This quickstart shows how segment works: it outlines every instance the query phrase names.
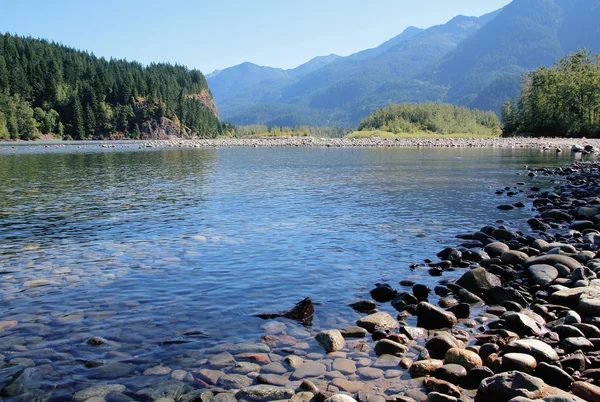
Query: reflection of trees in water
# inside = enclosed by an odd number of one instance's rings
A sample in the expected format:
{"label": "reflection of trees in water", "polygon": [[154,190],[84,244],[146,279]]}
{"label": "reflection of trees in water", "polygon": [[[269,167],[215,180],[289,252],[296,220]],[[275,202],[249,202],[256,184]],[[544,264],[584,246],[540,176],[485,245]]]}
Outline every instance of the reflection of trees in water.
{"label": "reflection of trees in water", "polygon": [[216,152],[212,150],[153,150],[133,152],[86,152],[5,156],[0,158],[0,212],[3,222],[0,228],[0,239],[17,245],[35,242],[44,243],[58,241],[68,238],[88,241],[118,229],[118,225],[127,225],[130,231],[138,230],[147,222],[159,223],[176,217],[179,211],[200,206],[204,198],[204,186],[214,167]]}

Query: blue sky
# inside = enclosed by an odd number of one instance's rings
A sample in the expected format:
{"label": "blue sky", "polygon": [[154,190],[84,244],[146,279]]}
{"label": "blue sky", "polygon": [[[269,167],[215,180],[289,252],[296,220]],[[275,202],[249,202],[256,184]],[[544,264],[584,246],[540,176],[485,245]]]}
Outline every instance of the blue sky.
{"label": "blue sky", "polygon": [[124,58],[144,63],[165,61],[187,65],[207,73],[247,61],[275,67],[292,68],[316,56],[334,53],[344,56],[379,44],[397,35],[410,25],[424,28],[445,22],[458,14],[479,16],[508,4],[511,0],[294,0],[20,0],[1,0],[0,31],[50,39],[78,49],[94,52],[98,56]]}

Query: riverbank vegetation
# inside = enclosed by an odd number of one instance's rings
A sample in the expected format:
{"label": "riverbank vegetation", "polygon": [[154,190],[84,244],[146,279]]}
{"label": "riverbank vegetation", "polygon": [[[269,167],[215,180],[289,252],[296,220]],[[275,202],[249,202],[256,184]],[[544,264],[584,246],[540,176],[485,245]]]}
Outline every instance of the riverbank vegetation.
{"label": "riverbank vegetation", "polygon": [[176,65],[162,64],[152,64],[145,66],[139,63],[113,59],[109,60],[47,41],[4,34],[0,36],[0,139],[27,140],[35,139],[41,134],[52,134],[63,139],[150,138],[169,136],[193,136],[214,137],[231,129],[228,125],[220,123],[206,80],[201,72]]}
{"label": "riverbank vegetation", "polygon": [[378,132],[390,133],[398,137],[410,136],[420,137],[418,136],[429,137],[433,136],[490,137],[499,136],[501,132],[500,123],[497,116],[492,112],[486,112],[445,104],[418,104],[409,103],[389,106],[375,111],[361,121],[357,133],[353,133],[354,138],[360,138],[362,132],[366,137]]}
{"label": "riverbank vegetation", "polygon": [[248,125],[246,126],[235,126],[234,131],[234,135],[237,137],[302,137],[333,138],[341,138],[353,130],[336,127],[323,127],[301,126],[286,127],[259,125]]}
{"label": "riverbank vegetation", "polygon": [[562,58],[551,68],[542,67],[525,75],[522,88],[518,98],[505,104],[502,111],[503,129],[504,135],[565,136],[579,137],[583,136],[592,137],[600,137],[600,55],[593,55],[585,49]]}

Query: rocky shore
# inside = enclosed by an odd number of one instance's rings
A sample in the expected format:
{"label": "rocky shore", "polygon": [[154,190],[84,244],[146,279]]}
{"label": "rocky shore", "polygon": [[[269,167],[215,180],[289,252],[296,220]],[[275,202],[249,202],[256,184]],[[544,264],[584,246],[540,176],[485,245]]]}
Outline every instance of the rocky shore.
{"label": "rocky shore", "polygon": [[[142,355],[124,355],[113,341],[94,335],[80,340],[87,350],[82,359],[81,383],[75,385],[54,370],[67,360],[64,354],[45,348],[31,350],[12,346],[18,339],[5,339],[0,356],[2,383],[0,398],[6,401],[42,401],[67,400],[97,402],[146,401],[246,401],[479,402],[527,402],[533,400],[551,402],[600,401],[600,192],[600,162],[577,162],[565,169],[530,169],[529,175],[546,176],[560,184],[547,190],[516,183],[498,191],[501,210],[529,206],[535,211],[528,228],[511,228],[498,221],[475,232],[460,235],[456,246],[439,251],[436,259],[413,265],[412,269],[439,279],[433,288],[398,277],[372,287],[369,294],[351,304],[359,319],[347,325],[331,322],[324,331],[314,331],[310,325],[312,315],[319,315],[319,306],[304,300],[290,312],[262,314],[264,335],[257,343],[223,344],[209,350],[198,350],[159,362]],[[521,188],[530,200],[530,206],[507,201]],[[12,329],[18,323],[0,320],[0,332]],[[594,153],[592,142],[589,147],[573,150]]]}
{"label": "rocky shore", "polygon": [[[479,231],[459,236],[462,242],[459,246],[442,250],[437,256],[439,261],[426,261],[419,269],[442,278],[434,289],[407,281],[396,284],[378,284],[370,293],[370,298],[353,302],[352,307],[364,315],[352,327],[328,329],[301,341],[287,333],[285,323],[275,322],[264,327],[268,333],[251,353],[236,353],[231,350],[212,356],[207,362],[213,368],[199,370],[198,377],[207,384],[206,400],[256,401],[262,400],[321,401],[348,401],[455,402],[460,401],[524,402],[535,400],[550,402],[600,401],[600,269],[600,162],[576,162],[568,169],[531,169],[530,174],[560,178],[560,185],[549,191],[527,190],[537,215],[528,221],[533,234],[527,234],[501,225],[482,227]],[[319,345],[321,353],[306,353],[310,345]],[[384,311],[389,304],[397,311],[396,317]]]}
{"label": "rocky shore", "polygon": [[[205,139],[191,139],[187,140],[175,139],[164,141],[144,141],[142,147],[181,147],[185,148],[208,147],[441,147],[464,148],[531,148],[549,151],[568,150],[579,140],[563,138],[527,138],[523,137],[503,138],[478,138],[474,139],[446,138],[421,139],[417,138],[390,139],[376,138],[351,139],[342,138],[288,137],[290,138],[227,138]],[[586,144],[596,147],[600,147],[600,139],[584,140]]]}

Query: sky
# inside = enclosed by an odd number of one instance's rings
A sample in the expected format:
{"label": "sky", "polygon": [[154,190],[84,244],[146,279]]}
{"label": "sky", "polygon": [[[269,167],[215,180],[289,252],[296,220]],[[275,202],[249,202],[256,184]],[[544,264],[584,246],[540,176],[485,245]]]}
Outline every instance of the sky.
{"label": "sky", "polygon": [[249,61],[261,65],[283,68],[293,68],[315,57],[334,53],[344,56],[369,48],[375,47],[400,33],[409,26],[424,28],[444,23],[457,15],[479,16],[505,6],[511,0],[223,0],[0,0],[0,31],[46,39],[108,58],[123,58],[144,63],[157,62],[179,63],[207,73]]}

